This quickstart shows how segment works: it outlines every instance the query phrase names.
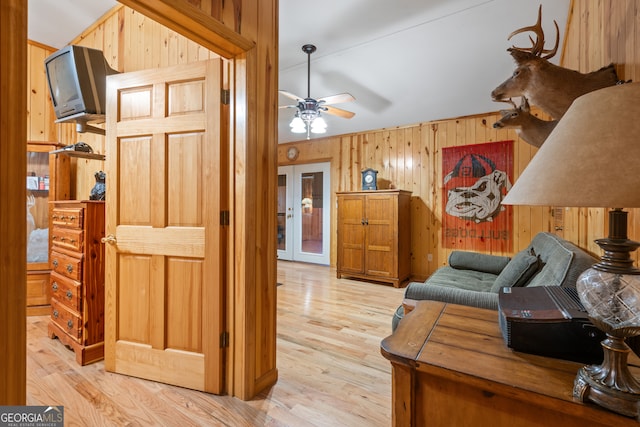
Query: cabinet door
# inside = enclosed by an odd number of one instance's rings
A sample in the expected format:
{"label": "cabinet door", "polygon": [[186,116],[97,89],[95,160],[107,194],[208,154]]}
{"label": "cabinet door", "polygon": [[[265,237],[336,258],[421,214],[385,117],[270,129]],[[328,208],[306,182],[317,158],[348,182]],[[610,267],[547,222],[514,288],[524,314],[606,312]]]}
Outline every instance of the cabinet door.
{"label": "cabinet door", "polygon": [[358,195],[341,195],[338,199],[338,221],[339,225],[338,240],[338,268],[341,272],[354,273],[363,273],[365,270],[365,229],[364,196]]}
{"label": "cabinet door", "polygon": [[366,244],[366,274],[371,276],[390,277],[395,277],[397,274],[397,264],[396,248],[397,234],[397,197],[394,195],[378,195],[372,194],[366,196],[366,207],[365,205],[367,237]]}

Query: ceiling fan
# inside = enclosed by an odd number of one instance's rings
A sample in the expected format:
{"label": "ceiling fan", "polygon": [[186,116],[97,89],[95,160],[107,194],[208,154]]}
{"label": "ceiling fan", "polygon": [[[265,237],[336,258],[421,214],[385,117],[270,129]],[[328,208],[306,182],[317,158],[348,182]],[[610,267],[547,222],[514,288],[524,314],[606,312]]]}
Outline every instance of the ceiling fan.
{"label": "ceiling fan", "polygon": [[278,91],[283,95],[291,99],[295,100],[298,104],[281,106],[279,108],[297,108],[296,114],[290,125],[292,132],[297,133],[307,133],[307,139],[310,139],[310,132],[315,133],[326,133],[326,123],[320,115],[324,112],[344,118],[351,119],[356,113],[331,106],[330,104],[336,104],[354,101],[356,99],[350,94],[344,93],[316,99],[310,97],[310,57],[312,53],[316,51],[316,46],[309,44],[305,44],[301,49],[308,55],[308,72],[307,97],[304,98],[283,90]]}

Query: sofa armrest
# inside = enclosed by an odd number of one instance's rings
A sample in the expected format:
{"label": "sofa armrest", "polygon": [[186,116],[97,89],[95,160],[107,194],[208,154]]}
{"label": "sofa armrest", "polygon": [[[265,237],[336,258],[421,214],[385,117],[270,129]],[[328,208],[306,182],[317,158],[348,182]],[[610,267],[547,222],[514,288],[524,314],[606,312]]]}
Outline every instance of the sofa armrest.
{"label": "sofa armrest", "polygon": [[419,300],[433,300],[456,304],[471,306],[496,310],[498,309],[498,294],[490,292],[480,292],[476,291],[443,286],[431,285],[427,283],[412,282],[407,287],[405,291],[405,298]]}
{"label": "sofa armrest", "polygon": [[448,263],[452,268],[459,269],[480,271],[497,275],[501,272],[510,261],[509,257],[474,252],[458,251],[452,251],[448,258]]}

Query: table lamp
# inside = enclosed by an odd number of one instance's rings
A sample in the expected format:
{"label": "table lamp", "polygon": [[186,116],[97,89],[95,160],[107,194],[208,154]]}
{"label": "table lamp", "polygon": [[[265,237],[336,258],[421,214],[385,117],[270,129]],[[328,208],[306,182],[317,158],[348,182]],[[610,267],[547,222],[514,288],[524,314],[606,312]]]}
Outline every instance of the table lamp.
{"label": "table lamp", "polygon": [[627,238],[627,213],[623,208],[640,208],[640,83],[626,83],[594,91],[577,98],[527,166],[504,200],[503,204],[567,207],[609,207],[609,236],[595,241],[604,250],[600,261],[582,274],[576,284],[580,299],[594,325],[605,332],[607,337],[602,343],[604,358],[601,365],[588,365],[580,369],[574,382],[573,395],[583,401],[590,401],[615,412],[631,417],[640,418],[640,383],[631,373],[627,365],[629,350],[624,338],[640,335],[640,270],[634,267],[631,254],[640,244]]}

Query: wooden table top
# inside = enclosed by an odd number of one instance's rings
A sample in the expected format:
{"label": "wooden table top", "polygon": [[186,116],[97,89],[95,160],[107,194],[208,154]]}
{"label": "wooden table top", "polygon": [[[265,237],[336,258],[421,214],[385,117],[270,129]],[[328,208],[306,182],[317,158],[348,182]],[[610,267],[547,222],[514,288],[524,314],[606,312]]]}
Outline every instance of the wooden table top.
{"label": "wooden table top", "polygon": [[[547,400],[549,405],[556,406],[559,400],[576,404],[576,410],[593,410],[596,418],[608,412],[589,404],[585,404],[573,397],[573,383],[581,363],[517,352],[507,347],[499,327],[497,311],[431,301],[418,301],[414,309],[399,324],[395,332],[381,342],[381,354],[391,362],[413,367],[417,370],[436,374],[457,376],[462,381],[477,385],[491,382],[493,386],[501,386],[510,393],[524,396],[534,393],[538,395],[538,399]],[[640,377],[640,360],[632,352],[629,357],[629,364],[636,377]]]}

